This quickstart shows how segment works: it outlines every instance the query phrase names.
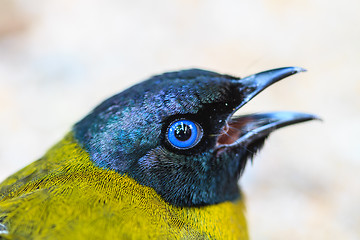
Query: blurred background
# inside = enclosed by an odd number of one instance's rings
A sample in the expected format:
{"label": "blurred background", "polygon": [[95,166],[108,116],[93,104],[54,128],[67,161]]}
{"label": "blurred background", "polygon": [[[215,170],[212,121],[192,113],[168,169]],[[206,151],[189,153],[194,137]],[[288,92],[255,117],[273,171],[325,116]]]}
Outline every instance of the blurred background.
{"label": "blurred background", "polygon": [[248,165],[240,183],[246,195],[249,230],[252,239],[360,239],[360,95],[360,16],[360,1],[354,0],[333,1],[321,0],[250,0],[238,1],[172,0],[133,1],[117,0],[67,0],[57,1],[35,0],[0,0],[0,180],[43,155],[45,151],[64,136],[75,122],[79,120],[104,99],[154,74],[191,67],[197,67],[238,76],[245,76],[264,70],[286,66],[301,66],[309,71],[293,76],[269,88],[240,110],[240,114],[264,111],[283,110],[303,111],[320,115],[324,122],[314,121],[282,129],[273,134],[253,163]]}

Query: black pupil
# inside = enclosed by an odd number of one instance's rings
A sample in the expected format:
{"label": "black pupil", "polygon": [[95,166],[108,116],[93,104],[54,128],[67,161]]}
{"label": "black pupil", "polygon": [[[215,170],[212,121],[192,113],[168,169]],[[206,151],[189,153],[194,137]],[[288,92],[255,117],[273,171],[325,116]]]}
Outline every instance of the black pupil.
{"label": "black pupil", "polygon": [[192,133],[190,126],[182,123],[177,126],[176,127],[174,132],[177,139],[181,141],[185,141],[189,139],[191,136],[191,131]]}

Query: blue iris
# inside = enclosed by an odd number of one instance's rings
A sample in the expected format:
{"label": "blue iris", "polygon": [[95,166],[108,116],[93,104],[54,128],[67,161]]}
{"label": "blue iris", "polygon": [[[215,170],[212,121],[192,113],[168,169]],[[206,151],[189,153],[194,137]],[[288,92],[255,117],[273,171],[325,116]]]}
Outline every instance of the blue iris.
{"label": "blue iris", "polygon": [[202,136],[202,130],[200,126],[196,123],[192,121],[183,119],[184,120],[178,120],[171,123],[168,129],[167,134],[168,141],[175,147],[181,149],[187,149],[192,147],[196,145],[200,140]]}

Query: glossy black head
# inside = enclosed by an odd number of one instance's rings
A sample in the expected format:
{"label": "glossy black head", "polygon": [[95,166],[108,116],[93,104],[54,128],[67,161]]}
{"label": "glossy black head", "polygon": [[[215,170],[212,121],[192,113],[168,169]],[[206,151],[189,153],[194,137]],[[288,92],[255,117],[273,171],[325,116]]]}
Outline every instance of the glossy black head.
{"label": "glossy black head", "polygon": [[151,187],[168,202],[177,206],[192,206],[213,204],[238,198],[239,194],[237,183],[247,161],[262,145],[265,139],[274,129],[291,124],[313,119],[312,115],[288,112],[249,115],[241,117],[231,118],[233,113],[258,93],[273,83],[292,74],[303,71],[299,68],[289,67],[262,72],[243,79],[197,69],[193,69],[162,74],[134,86],[110,98],[97,107],[86,117],[74,126],[75,137],[90,155],[91,160],[100,167],[114,170],[122,174],[127,174],[142,184]]}

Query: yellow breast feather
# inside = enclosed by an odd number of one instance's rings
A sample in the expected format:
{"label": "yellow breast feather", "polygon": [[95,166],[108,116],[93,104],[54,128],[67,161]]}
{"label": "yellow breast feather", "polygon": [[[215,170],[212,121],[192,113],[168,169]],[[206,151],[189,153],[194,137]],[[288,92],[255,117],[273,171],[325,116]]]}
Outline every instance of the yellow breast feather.
{"label": "yellow breast feather", "polygon": [[201,207],[174,207],[167,203],[151,188],[140,185],[127,175],[121,175],[115,171],[98,168],[91,162],[88,155],[76,142],[70,133],[59,143],[52,148],[44,157],[28,166],[12,176],[0,185],[0,219],[8,227],[9,233],[8,237],[13,236],[22,237],[26,239],[128,239],[247,239],[247,231],[243,205],[241,201],[224,203]]}

